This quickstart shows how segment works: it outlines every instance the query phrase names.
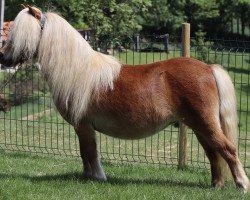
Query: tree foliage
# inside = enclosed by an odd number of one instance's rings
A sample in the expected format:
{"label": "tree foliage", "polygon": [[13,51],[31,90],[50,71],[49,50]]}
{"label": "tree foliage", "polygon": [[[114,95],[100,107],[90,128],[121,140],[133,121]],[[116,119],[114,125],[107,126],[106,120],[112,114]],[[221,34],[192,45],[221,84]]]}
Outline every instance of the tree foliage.
{"label": "tree foliage", "polygon": [[233,4],[231,6],[232,10],[231,8],[232,13],[234,8],[235,8],[235,12],[234,10],[235,16],[236,18],[240,19],[242,27],[241,33],[244,35],[245,33],[245,29],[247,24],[247,22],[249,26],[250,24],[250,0],[236,0],[232,2]]}
{"label": "tree foliage", "polygon": [[105,40],[106,42],[117,41],[121,41],[129,39],[136,33],[138,33],[141,29],[143,25],[139,24],[138,15],[146,11],[151,4],[151,0],[132,0],[128,1],[124,0],[59,0],[61,1],[53,0],[9,0],[6,5],[6,20],[13,20],[16,15],[20,10],[20,3],[33,5],[44,10],[50,10],[58,12],[60,14],[76,28],[84,28],[88,27],[92,29],[95,33],[96,37],[101,40]]}
{"label": "tree foliage", "polygon": [[[197,32],[205,32],[210,36],[228,35],[236,27],[238,33],[244,35],[249,25],[250,11],[250,0],[162,0],[59,0],[6,0],[5,17],[6,21],[13,20],[16,15],[21,9],[20,3],[33,5],[45,11],[49,10],[54,11],[60,14],[76,28],[88,28],[92,29],[98,39],[109,43],[114,42],[127,41],[140,32],[144,34],[163,34],[167,33],[175,35],[180,28],[182,22],[187,22],[191,23],[191,29],[193,36]],[[234,21],[241,23],[241,26],[235,26]]]}
{"label": "tree foliage", "polygon": [[110,42],[112,41],[115,42],[131,39],[131,37],[139,31],[142,27],[137,19],[139,13],[147,11],[148,6],[150,6],[150,0],[139,0],[125,1],[119,0],[121,1],[113,0],[89,0],[85,1],[86,6],[85,10],[87,14],[84,16],[84,20],[95,32],[99,40],[104,40]]}
{"label": "tree foliage", "polygon": [[186,20],[186,16],[184,14],[184,7],[183,0],[154,0],[149,8],[147,12],[142,13],[140,20],[141,20],[141,24],[143,25],[143,29],[145,32],[152,33],[158,32],[163,34],[164,33],[175,32],[180,26],[183,21]]}

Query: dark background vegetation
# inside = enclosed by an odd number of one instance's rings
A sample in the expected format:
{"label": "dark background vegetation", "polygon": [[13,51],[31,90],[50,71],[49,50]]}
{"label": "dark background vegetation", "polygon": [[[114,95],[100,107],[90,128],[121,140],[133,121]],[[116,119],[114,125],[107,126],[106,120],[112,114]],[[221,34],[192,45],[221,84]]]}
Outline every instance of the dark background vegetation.
{"label": "dark background vegetation", "polygon": [[194,37],[201,34],[205,37],[220,38],[234,38],[245,40],[249,40],[250,36],[249,24],[250,24],[250,0],[59,0],[6,0],[5,21],[13,20],[21,8],[19,4],[28,4],[33,5],[41,9],[45,12],[49,10],[54,11],[60,14],[76,28],[81,29],[91,29],[94,34],[100,41],[113,42],[129,41],[137,34],[155,34],[157,35],[162,34],[179,35],[182,21],[191,23],[191,35]]}

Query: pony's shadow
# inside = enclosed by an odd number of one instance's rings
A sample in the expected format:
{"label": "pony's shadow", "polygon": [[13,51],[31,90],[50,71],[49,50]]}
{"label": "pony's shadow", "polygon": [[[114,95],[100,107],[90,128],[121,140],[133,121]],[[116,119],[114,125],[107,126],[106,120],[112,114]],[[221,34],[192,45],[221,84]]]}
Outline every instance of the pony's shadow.
{"label": "pony's shadow", "polygon": [[26,179],[33,182],[52,181],[58,180],[61,181],[71,181],[71,180],[85,183],[93,181],[101,183],[108,183],[112,185],[121,185],[121,186],[134,184],[139,185],[153,185],[166,187],[167,186],[177,186],[195,188],[201,188],[206,189],[210,188],[210,186],[204,183],[198,182],[185,181],[181,182],[182,181],[178,180],[167,179],[167,177],[164,179],[142,178],[144,179],[134,178],[127,178],[108,176],[106,182],[101,182],[96,180],[92,180],[83,178],[82,174],[77,172],[72,172],[74,173],[68,173],[56,175],[50,175],[32,176],[25,174],[20,175],[18,174],[1,174],[0,172],[0,179],[5,178],[19,178]]}
{"label": "pony's shadow", "polygon": [[132,178],[127,178],[113,177],[109,177],[108,175],[108,180],[107,182],[112,184],[115,185],[125,185],[134,184],[139,185],[141,184],[161,186],[178,186],[196,188],[210,188],[209,185],[204,184],[206,183],[194,182],[190,182],[192,181],[186,182],[184,181],[182,182],[178,180],[166,179],[168,178],[163,179],[143,178],[144,179]]}

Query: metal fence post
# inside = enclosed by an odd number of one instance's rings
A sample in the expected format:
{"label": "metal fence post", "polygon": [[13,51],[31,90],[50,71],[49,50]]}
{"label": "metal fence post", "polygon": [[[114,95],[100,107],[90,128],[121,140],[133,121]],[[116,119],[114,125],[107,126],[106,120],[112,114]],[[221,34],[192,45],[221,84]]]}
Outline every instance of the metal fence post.
{"label": "metal fence post", "polygon": [[2,44],[3,27],[4,17],[4,11],[5,1],[4,0],[0,0],[0,26],[1,32],[0,43]]}
{"label": "metal fence post", "polygon": [[166,53],[169,53],[169,34],[165,34],[164,37],[164,49]]}
{"label": "metal fence post", "polygon": [[[179,138],[179,150],[178,163],[178,167],[179,169],[183,169],[186,165],[187,155],[187,137],[188,133],[187,132],[188,128],[185,124],[181,123],[180,124],[179,131],[180,129]],[[190,57],[190,24],[188,23],[183,23],[182,26],[182,56],[185,57]]]}
{"label": "metal fence post", "polygon": [[136,37],[136,51],[139,52],[140,50],[140,36],[138,34]]}
{"label": "metal fence post", "polygon": [[[0,47],[2,47],[2,41],[3,29],[4,15],[5,0],[0,0]],[[1,68],[1,63],[0,65],[0,70]]]}

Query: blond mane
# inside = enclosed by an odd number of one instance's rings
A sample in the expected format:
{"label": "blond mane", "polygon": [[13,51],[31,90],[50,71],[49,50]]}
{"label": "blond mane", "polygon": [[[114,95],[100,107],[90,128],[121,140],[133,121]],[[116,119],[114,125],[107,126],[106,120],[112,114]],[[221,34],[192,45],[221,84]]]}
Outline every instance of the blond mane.
{"label": "blond mane", "polygon": [[42,72],[43,72],[49,84],[55,103],[59,100],[64,103],[73,123],[77,124],[82,117],[86,114],[89,103],[93,94],[98,94],[100,90],[113,89],[113,82],[119,75],[121,64],[113,57],[94,51],[78,32],[67,22],[62,18],[56,14],[52,13],[47,13],[45,26],[41,36],[40,44],[38,50],[38,63],[40,63]]}

